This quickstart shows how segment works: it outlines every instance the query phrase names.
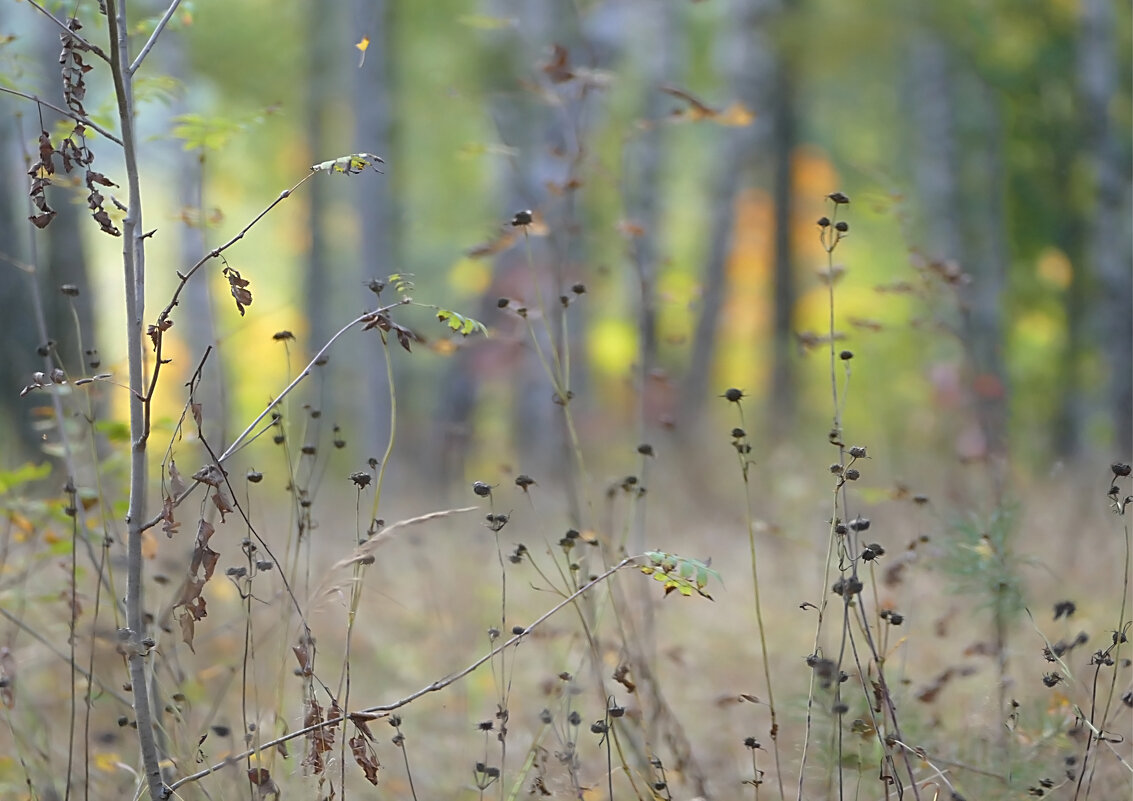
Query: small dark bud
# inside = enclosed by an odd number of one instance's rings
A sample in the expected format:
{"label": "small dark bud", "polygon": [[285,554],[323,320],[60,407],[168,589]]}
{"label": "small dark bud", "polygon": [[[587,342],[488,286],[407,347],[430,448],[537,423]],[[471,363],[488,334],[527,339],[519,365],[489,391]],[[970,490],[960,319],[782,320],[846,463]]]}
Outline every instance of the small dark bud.
{"label": "small dark bud", "polygon": [[511,226],[520,227],[530,225],[533,221],[533,214],[531,210],[522,210],[515,213],[511,221]]}
{"label": "small dark bud", "polygon": [[866,447],[860,446],[854,446],[849,449],[850,455],[855,458],[866,458],[867,454],[867,450]]}
{"label": "small dark bud", "polygon": [[273,341],[291,341],[295,339],[294,334],[288,330],[283,330],[273,334],[272,337]]}
{"label": "small dark bud", "polygon": [[60,286],[60,292],[64,295],[70,297],[75,297],[79,296],[80,292],[76,284],[66,283]]}
{"label": "small dark bud", "polygon": [[1048,688],[1052,688],[1061,682],[1062,678],[1059,674],[1053,673],[1045,673],[1042,680],[1044,685]]}
{"label": "small dark bud", "polygon": [[827,198],[837,205],[850,204],[850,199],[845,194],[839,191],[827,195]]}
{"label": "small dark bud", "polygon": [[1115,476],[1124,477],[1130,476],[1130,475],[1133,470],[1129,464],[1123,463],[1115,463],[1111,465],[1111,469]]}
{"label": "small dark bud", "polygon": [[569,296],[565,295],[560,295],[559,300],[560,304],[563,308],[567,308],[570,304],[570,300]]}
{"label": "small dark bud", "polygon": [[479,497],[486,497],[491,495],[492,489],[490,485],[480,481],[473,482],[473,493]]}
{"label": "small dark bud", "polygon": [[358,489],[363,489],[368,486],[371,481],[372,476],[368,473],[360,471],[356,471],[349,475],[349,479],[355,484]]}
{"label": "small dark bud", "polygon": [[249,469],[246,474],[246,480],[250,483],[256,484],[261,482],[263,479],[263,473],[253,469]]}
{"label": "small dark bud", "polygon": [[835,225],[835,230],[841,233],[845,233],[849,231],[849,226],[847,222],[843,221],[838,221]]}
{"label": "small dark bud", "polygon": [[515,484],[524,491],[526,492],[530,486],[537,484],[531,477],[525,474],[521,474],[515,478]]}
{"label": "small dark bud", "polygon": [[652,445],[648,444],[640,444],[637,448],[637,452],[642,455],[651,457],[655,455]]}
{"label": "small dark bud", "polygon": [[753,750],[761,748],[760,742],[756,738],[748,736],[750,737],[745,738],[743,742],[745,747]]}
{"label": "small dark bud", "polygon": [[274,566],[274,562],[267,560],[259,560],[255,563],[258,570],[262,572],[270,571]]}
{"label": "small dark bud", "polygon": [[853,355],[852,351],[848,350],[842,350],[839,355],[839,358],[844,361],[848,361],[852,359]]}
{"label": "small dark bud", "polygon": [[741,428],[737,427],[732,429],[731,436],[735,439],[743,439],[746,435],[746,431]]}
{"label": "small dark bud", "polygon": [[831,223],[829,218],[825,216],[821,216],[817,221],[817,225],[822,228],[830,227]]}
{"label": "small dark bud", "polygon": [[836,523],[834,529],[836,534],[840,535],[844,535],[849,531],[846,525],[840,522]]}
{"label": "small dark bud", "polygon": [[124,727],[128,725],[129,721],[128,717],[124,715],[120,715],[117,719],[117,725],[120,727]]}
{"label": "small dark bud", "polygon": [[510,300],[505,297],[498,298],[496,303],[497,307],[501,309],[509,307]]}
{"label": "small dark bud", "polygon": [[730,402],[737,403],[745,396],[742,390],[735,388],[728,388],[722,396],[723,397]]}
{"label": "small dark bud", "polygon": [[586,287],[582,282],[572,284],[571,290],[574,294],[579,295],[586,293]]}
{"label": "small dark bud", "polygon": [[590,728],[591,733],[596,734],[606,734],[608,731],[608,725],[604,720],[600,720],[593,723]]}
{"label": "small dark bud", "polygon": [[854,481],[860,478],[860,473],[856,468],[851,468],[846,470],[844,475],[847,480]]}
{"label": "small dark bud", "polygon": [[841,464],[835,463],[830,465],[829,470],[831,474],[840,475],[843,471],[845,467]]}
{"label": "small dark bud", "polygon": [[525,627],[516,625],[518,626],[512,626],[511,633],[516,636],[524,634],[526,631]]}
{"label": "small dark bud", "polygon": [[302,454],[307,455],[315,455],[317,450],[313,444],[304,444],[301,449]]}
{"label": "small dark bud", "polygon": [[569,717],[569,722],[572,726],[576,726],[580,725],[581,721],[581,714],[576,710],[572,711]]}
{"label": "small dark bud", "polygon": [[868,518],[858,517],[849,522],[850,529],[856,532],[868,530],[870,526],[870,521]]}
{"label": "small dark bud", "polygon": [[549,709],[545,708],[540,712],[539,718],[541,723],[545,725],[550,724],[553,720],[553,715]]}

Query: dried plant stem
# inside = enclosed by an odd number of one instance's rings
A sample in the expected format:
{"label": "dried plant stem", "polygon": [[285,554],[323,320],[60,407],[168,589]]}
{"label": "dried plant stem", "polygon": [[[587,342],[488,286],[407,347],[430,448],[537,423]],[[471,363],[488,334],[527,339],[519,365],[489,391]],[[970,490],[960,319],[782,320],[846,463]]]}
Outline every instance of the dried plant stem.
{"label": "dried plant stem", "polygon": [[330,717],[318,723],[296,730],[241,753],[233,755],[221,762],[171,783],[167,788],[172,792],[189,783],[197,781],[230,765],[289,741],[326,727],[339,725],[344,717],[361,716],[368,720],[384,717],[391,712],[404,707],[422,697],[444,689],[469,675],[477,669],[497,656],[500,652],[517,644],[566,606],[571,604],[584,594],[602,583],[615,573],[636,563],[639,557],[633,556],[623,559],[562,600],[530,624],[520,633],[514,635],[465,667],[402,698],[385,704],[371,706],[336,717]]}

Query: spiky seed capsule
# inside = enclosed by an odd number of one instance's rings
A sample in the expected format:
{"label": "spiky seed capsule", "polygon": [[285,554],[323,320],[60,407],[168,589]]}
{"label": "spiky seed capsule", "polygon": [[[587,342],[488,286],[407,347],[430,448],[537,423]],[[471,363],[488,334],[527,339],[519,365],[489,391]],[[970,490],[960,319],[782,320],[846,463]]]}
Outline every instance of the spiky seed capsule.
{"label": "spiky seed capsule", "polygon": [[848,529],[846,525],[842,523],[837,523],[835,526],[835,533],[839,535],[844,535],[847,533]]}
{"label": "spiky seed capsule", "polygon": [[843,221],[838,221],[835,225],[835,230],[841,233],[845,233],[849,231],[849,226],[847,222]]}
{"label": "spiky seed capsule", "polygon": [[473,485],[473,493],[480,497],[486,497],[490,495],[492,490],[491,486],[481,481],[476,481]]}
{"label": "spiky seed capsule", "polygon": [[849,449],[850,455],[855,458],[866,458],[867,454],[867,450],[866,447],[860,446],[854,446]]}
{"label": "spiky seed capsule", "polygon": [[845,477],[847,480],[854,481],[860,478],[860,473],[856,468],[851,468],[845,471]]}
{"label": "spiky seed capsule", "polygon": [[844,361],[848,361],[852,359],[853,355],[852,351],[848,350],[842,350],[839,355],[839,358]]}
{"label": "spiky seed capsule", "polygon": [[724,393],[723,397],[730,402],[737,403],[744,397],[743,391],[737,388],[729,388]]}
{"label": "spiky seed capsule", "polygon": [[830,465],[829,470],[831,474],[839,475],[843,472],[844,466],[841,464],[836,463]]}

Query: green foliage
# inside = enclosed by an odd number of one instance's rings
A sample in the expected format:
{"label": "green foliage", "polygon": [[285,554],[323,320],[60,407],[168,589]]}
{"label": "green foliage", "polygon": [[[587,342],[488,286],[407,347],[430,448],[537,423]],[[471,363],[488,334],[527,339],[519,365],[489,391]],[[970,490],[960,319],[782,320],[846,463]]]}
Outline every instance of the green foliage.
{"label": "green foliage", "polygon": [[642,572],[663,583],[666,596],[675,590],[685,597],[691,596],[694,592],[707,599],[714,600],[711,595],[704,591],[711,577],[720,580],[720,575],[705,562],[659,551],[652,551],[645,554],[650,563],[640,568]]}
{"label": "green foliage", "polygon": [[454,311],[446,309],[437,309],[437,319],[447,324],[452,331],[457,332],[464,336],[477,332],[487,334],[487,330],[484,324],[472,318],[464,316]]}
{"label": "green foliage", "polygon": [[1013,549],[1012,542],[1017,514],[1012,506],[998,508],[985,520],[969,520],[956,523],[946,543],[946,552],[939,564],[940,569],[952,582],[956,592],[977,600],[981,607],[994,609],[996,616],[1014,617],[1024,609],[1023,580],[1020,571],[1024,561]]}
{"label": "green foliage", "polygon": [[[272,110],[268,109],[251,117],[243,119],[226,118],[218,115],[210,115],[191,113],[177,116],[173,120],[172,136],[176,139],[182,140],[184,150],[220,151],[226,148],[235,137],[261,125]],[[172,88],[165,86],[158,86],[154,92],[171,92]]]}
{"label": "green foliage", "polygon": [[381,157],[366,153],[357,153],[322,162],[311,166],[311,172],[324,172],[351,175],[359,174],[367,168],[371,168],[378,172],[382,171],[375,165],[385,162]]}
{"label": "green foliage", "polygon": [[29,483],[43,479],[50,475],[51,467],[49,461],[36,464],[28,462],[12,470],[0,471],[0,494],[9,493]]}

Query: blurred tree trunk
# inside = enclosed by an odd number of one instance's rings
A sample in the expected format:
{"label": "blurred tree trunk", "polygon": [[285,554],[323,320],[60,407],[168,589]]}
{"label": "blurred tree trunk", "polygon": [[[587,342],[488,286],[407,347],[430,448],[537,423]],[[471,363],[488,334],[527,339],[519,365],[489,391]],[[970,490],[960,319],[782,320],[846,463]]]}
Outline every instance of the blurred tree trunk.
{"label": "blurred tree trunk", "polygon": [[[770,133],[765,116],[758,116],[752,125],[725,129],[719,162],[709,195],[711,225],[708,234],[708,252],[701,281],[702,294],[681,401],[682,417],[690,423],[695,421],[709,391],[709,383],[717,347],[718,319],[722,309],[726,287],[726,266],[733,244],[737,195],[741,187],[741,176]],[[730,96],[757,113],[768,106],[768,100],[772,95],[775,65],[774,45],[765,27],[779,7],[779,0],[733,0],[723,55]]]}
{"label": "blurred tree trunk", "polygon": [[1131,243],[1128,183],[1131,169],[1127,143],[1122,147],[1110,115],[1110,103],[1119,93],[1114,6],[1107,0],[1084,0],[1080,8],[1078,83],[1081,101],[1081,118],[1084,129],[1083,144],[1092,168],[1092,207],[1088,212],[1086,255],[1100,286],[1099,314],[1093,315],[1096,337],[1109,368],[1108,403],[1113,420],[1116,450],[1113,457],[1126,458],[1133,452],[1133,333],[1130,315],[1130,300],[1133,296],[1133,271],[1130,267]]}
{"label": "blurred tree trunk", "polygon": [[792,180],[792,156],[796,141],[794,68],[789,56],[779,53],[775,62],[770,143],[773,162],[772,191],[774,211],[773,323],[772,334],[772,371],[770,413],[767,429],[773,437],[788,436],[792,430],[797,404],[796,384],[793,366],[793,313],[797,294],[794,282],[792,242],[793,197]]}
{"label": "blurred tree trunk", "polygon": [[975,279],[962,293],[965,306],[964,337],[975,374],[973,381],[977,418],[982,431],[997,493],[1004,488],[999,484],[1005,477],[1003,470],[1008,453],[1007,424],[1008,387],[1003,351],[1002,304],[1009,262],[1009,251],[1006,239],[1005,196],[1004,133],[999,100],[992,90],[977,80],[969,88],[964,102],[972,115],[973,127],[970,133],[968,185],[965,189],[967,241],[963,263]]}
{"label": "blurred tree trunk", "polygon": [[[36,403],[42,403],[47,399],[18,398],[19,389],[28,384],[34,371],[42,369],[42,360],[35,354],[39,339],[31,312],[32,297],[30,282],[39,279],[22,268],[28,261],[26,241],[33,227],[27,219],[30,210],[27,200],[28,180],[20,166],[25,162],[20,147],[16,115],[20,101],[4,97],[0,102],[0,350],[5,356],[0,362],[0,440],[9,444],[4,450],[0,468],[12,466],[35,453],[40,443],[30,422],[29,412]],[[25,117],[23,132],[30,148],[32,131]],[[0,6],[0,21],[6,10]]]}
{"label": "blurred tree trunk", "polygon": [[638,284],[638,328],[639,346],[637,388],[639,403],[639,438],[643,443],[647,438],[646,394],[650,388],[649,376],[657,367],[658,340],[656,296],[661,207],[661,171],[664,152],[664,118],[668,104],[659,87],[675,80],[679,46],[676,31],[675,4],[642,0],[634,11],[650,21],[645,31],[644,76],[644,100],[643,117],[649,127],[627,144],[623,189],[629,222],[637,226],[639,233],[629,235],[631,254]]}
{"label": "blurred tree trunk", "polygon": [[[326,127],[332,111],[333,100],[340,91],[337,64],[337,49],[345,46],[338,23],[337,4],[310,3],[307,8],[307,54],[306,143],[311,164],[341,155],[331,152],[331,138],[326,135]],[[335,283],[342,279],[330,269],[330,256],[325,218],[329,213],[335,187],[323,176],[317,176],[307,185],[309,250],[307,254],[306,303],[305,315],[309,325],[308,352],[313,353],[323,346],[336,329],[333,305]]]}
{"label": "blurred tree trunk", "polygon": [[[398,180],[398,162],[393,156],[392,130],[393,126],[392,25],[393,5],[385,0],[352,0],[352,41],[368,38],[368,47],[353,71],[354,152],[369,152],[383,157],[389,164],[384,175],[371,175],[355,183],[355,202],[361,230],[352,290],[366,293],[366,303],[377,304],[379,299],[363,289],[370,279],[384,280],[390,273],[402,271],[397,235],[392,182]],[[386,363],[389,354],[367,337],[352,339],[344,349],[349,363],[363,369],[365,377],[365,393],[355,393],[349,421],[365,439],[367,455],[380,458],[390,435],[389,418],[389,384]],[[401,398],[414,397],[409,387],[399,386]],[[405,417],[399,427],[404,434],[413,430]]]}

